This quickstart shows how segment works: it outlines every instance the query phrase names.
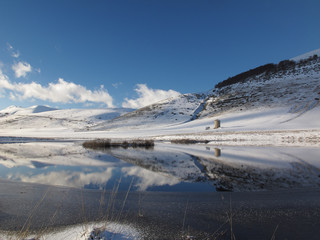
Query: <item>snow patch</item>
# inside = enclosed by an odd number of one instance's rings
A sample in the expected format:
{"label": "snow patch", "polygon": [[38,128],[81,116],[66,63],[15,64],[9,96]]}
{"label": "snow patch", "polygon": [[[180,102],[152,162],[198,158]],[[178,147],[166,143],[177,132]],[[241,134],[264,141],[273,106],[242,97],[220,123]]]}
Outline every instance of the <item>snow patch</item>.
{"label": "snow patch", "polygon": [[58,109],[47,106],[35,105],[37,106],[33,106],[29,108],[32,109],[32,113],[39,113],[49,111],[53,111]]}
{"label": "snow patch", "polygon": [[[28,240],[36,239],[43,240],[54,240],[58,239],[69,240],[82,240],[95,239],[106,240],[110,239],[117,240],[137,240],[142,239],[141,233],[133,227],[128,225],[116,223],[102,223],[104,222],[98,223],[89,223],[82,225],[71,226],[61,230],[57,230],[53,232],[37,235],[30,235],[23,239]],[[3,232],[4,233],[0,233],[0,239],[7,239],[16,240],[20,239],[18,236],[16,237]]]}
{"label": "snow patch", "polygon": [[5,114],[11,114],[9,115],[18,114],[24,115],[28,114],[45,112],[50,111],[56,110],[58,109],[54,108],[48,106],[36,105],[28,108],[24,108],[15,106],[10,106],[0,111],[0,113]]}
{"label": "snow patch", "polygon": [[295,57],[290,59],[290,60],[295,61],[297,62],[301,60],[306,59],[315,55],[316,55],[320,56],[320,48],[315,50],[314,50],[301,55]]}

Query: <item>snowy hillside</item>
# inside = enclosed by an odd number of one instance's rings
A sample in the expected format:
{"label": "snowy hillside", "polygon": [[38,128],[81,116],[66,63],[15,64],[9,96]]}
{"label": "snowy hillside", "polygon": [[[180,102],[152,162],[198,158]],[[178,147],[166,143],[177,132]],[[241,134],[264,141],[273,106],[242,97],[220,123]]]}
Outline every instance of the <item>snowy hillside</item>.
{"label": "snowy hillside", "polygon": [[[198,116],[199,118],[208,117],[218,117],[221,115],[232,112],[240,112],[254,109],[283,107],[287,108],[287,112],[292,114],[292,118],[295,118],[314,108],[319,106],[320,88],[320,58],[312,55],[310,58],[296,62],[290,61],[284,61],[270,67],[266,65],[267,67],[262,66],[262,70],[250,70],[246,73],[240,74],[223,82],[219,83],[208,97],[204,108]],[[250,71],[255,74],[250,75]]]}
{"label": "snowy hillside", "polygon": [[175,125],[183,123],[194,119],[197,113],[201,111],[206,94],[200,93],[202,94],[187,94],[181,95],[175,98],[170,98],[157,103],[137,110],[123,115],[110,121],[103,123],[91,128],[93,130],[104,130],[122,128],[143,128],[155,126],[159,127],[165,125]]}
{"label": "snowy hillside", "polygon": [[6,115],[10,115],[17,114],[22,115],[27,114],[44,112],[49,111],[57,110],[56,108],[52,108],[47,106],[43,106],[38,105],[27,108],[25,108],[14,106],[9,106],[9,107],[5,109],[0,111],[0,116]]}
{"label": "snowy hillside", "polygon": [[33,106],[29,108],[24,108],[13,106],[11,106],[1,111],[0,112],[0,127],[3,129],[13,129],[40,128],[66,128],[76,130],[86,128],[90,126],[95,125],[101,122],[121,116],[121,115],[132,111],[132,109],[70,109],[60,110],[44,106]]}

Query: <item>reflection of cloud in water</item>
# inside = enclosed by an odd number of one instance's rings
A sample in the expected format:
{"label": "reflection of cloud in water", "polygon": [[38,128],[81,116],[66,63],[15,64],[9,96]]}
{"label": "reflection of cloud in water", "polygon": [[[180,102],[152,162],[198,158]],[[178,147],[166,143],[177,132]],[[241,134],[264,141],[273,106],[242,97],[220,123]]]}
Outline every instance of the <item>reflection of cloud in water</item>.
{"label": "reflection of cloud in water", "polygon": [[[8,179],[13,180],[18,180],[23,182],[38,183],[52,185],[64,186],[73,187],[79,187],[81,188],[87,185],[96,185],[100,186],[104,185],[114,177],[116,168],[108,168],[102,172],[92,172],[86,173],[84,169],[83,172],[69,171],[65,170],[57,172],[53,172],[43,173],[35,175],[30,176],[21,173],[11,174],[8,175]],[[134,186],[138,188],[138,190],[144,191],[153,186],[160,186],[167,185],[171,186],[180,183],[180,180],[171,176],[166,176],[138,167],[135,166],[131,167],[125,167],[121,168],[122,176],[127,176],[134,177],[135,181]]]}
{"label": "reflection of cloud in water", "polygon": [[156,186],[170,185],[171,186],[180,183],[181,181],[177,178],[170,176],[165,176],[158,173],[154,172],[138,167],[124,167],[123,169],[122,167],[122,172],[126,175],[136,177],[134,178],[138,177],[138,181],[135,184],[136,187],[138,187],[138,190],[143,191],[147,190],[149,187]]}
{"label": "reflection of cloud in water", "polygon": [[19,180],[23,182],[40,183],[42,184],[55,185],[73,187],[82,187],[91,183],[98,184],[104,184],[109,181],[112,177],[112,173],[115,168],[109,168],[102,172],[93,172],[89,173],[65,171],[55,172],[44,173],[32,176],[26,176],[22,174],[16,174],[8,177],[8,179],[15,180]]}

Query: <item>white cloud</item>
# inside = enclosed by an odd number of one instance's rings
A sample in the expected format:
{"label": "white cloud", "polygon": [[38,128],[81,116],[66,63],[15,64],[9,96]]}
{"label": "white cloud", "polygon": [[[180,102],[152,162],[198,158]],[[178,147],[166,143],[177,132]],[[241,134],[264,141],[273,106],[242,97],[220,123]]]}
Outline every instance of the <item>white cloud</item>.
{"label": "white cloud", "polygon": [[173,90],[169,90],[167,91],[158,89],[154,89],[148,88],[146,84],[137,84],[137,87],[133,90],[135,90],[139,97],[136,99],[130,99],[126,98],[124,102],[122,103],[122,107],[131,108],[140,108],[157,102],[171,97],[176,97],[180,95],[180,93]]}
{"label": "white cloud", "polygon": [[8,77],[4,74],[3,73],[1,69],[0,70],[0,91],[2,91],[6,89],[10,90],[14,89],[14,87],[10,82]]}
{"label": "white cloud", "polygon": [[32,71],[32,68],[30,64],[26,62],[20,62],[16,63],[12,65],[12,69],[15,73],[15,76],[18,78],[22,77],[26,77],[27,73]]}
{"label": "white cloud", "polygon": [[87,89],[83,86],[70,82],[65,81],[61,78],[55,83],[49,83],[48,86],[43,86],[40,84],[35,82],[27,83],[12,83],[7,76],[3,74],[0,69],[0,92],[9,91],[10,99],[31,100],[35,99],[57,103],[102,103],[109,107],[113,107],[113,98],[109,94],[107,90],[102,87],[98,90],[91,91]]}

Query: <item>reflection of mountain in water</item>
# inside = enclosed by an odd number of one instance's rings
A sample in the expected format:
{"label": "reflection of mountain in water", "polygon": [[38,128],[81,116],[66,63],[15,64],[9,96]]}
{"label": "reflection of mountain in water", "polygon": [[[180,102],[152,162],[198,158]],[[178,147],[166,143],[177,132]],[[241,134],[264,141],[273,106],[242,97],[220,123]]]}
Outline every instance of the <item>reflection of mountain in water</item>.
{"label": "reflection of mountain in water", "polygon": [[[175,176],[184,181],[210,181],[216,186],[217,190],[236,191],[246,191],[271,190],[287,188],[316,187],[320,187],[320,169],[308,162],[308,154],[303,154],[310,151],[317,154],[320,150],[318,149],[299,149],[301,155],[305,155],[306,161],[303,161],[295,156],[292,156],[286,153],[292,151],[292,149],[284,149],[274,148],[271,155],[270,148],[239,148],[232,147],[223,149],[212,148],[196,145],[178,146],[180,145],[168,145],[162,144],[151,151],[131,149],[126,150],[116,149],[111,149],[107,152],[116,157],[136,165],[158,173]],[[238,149],[238,155],[236,154]]]}
{"label": "reflection of mountain in water", "polygon": [[136,149],[130,148],[125,150],[117,148],[108,149],[105,151],[113,156],[130,163],[135,165],[161,174],[167,176],[173,176],[178,178],[184,181],[195,181],[198,179],[203,179],[205,175],[199,168],[195,162],[193,156],[186,153],[180,152],[170,151],[156,147],[154,150]]}
{"label": "reflection of mountain in water", "polygon": [[231,166],[218,161],[203,159],[199,159],[201,163],[205,166],[209,179],[214,181],[220,190],[237,191],[274,190],[284,188],[297,188],[309,186],[310,187],[320,187],[320,172],[315,173],[311,173],[309,168],[305,164],[297,162],[293,162],[291,168],[281,169],[277,168],[263,169],[243,165],[239,166]]}

